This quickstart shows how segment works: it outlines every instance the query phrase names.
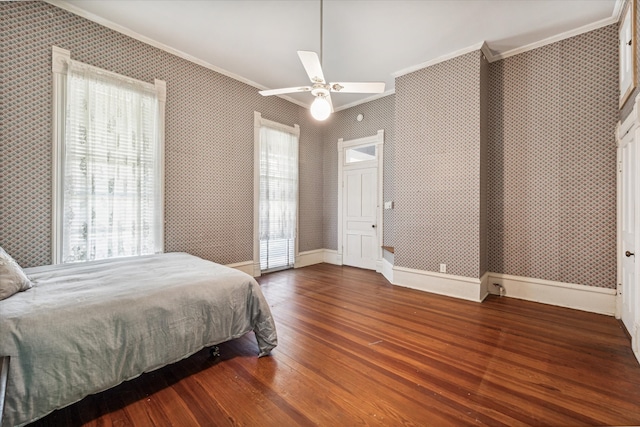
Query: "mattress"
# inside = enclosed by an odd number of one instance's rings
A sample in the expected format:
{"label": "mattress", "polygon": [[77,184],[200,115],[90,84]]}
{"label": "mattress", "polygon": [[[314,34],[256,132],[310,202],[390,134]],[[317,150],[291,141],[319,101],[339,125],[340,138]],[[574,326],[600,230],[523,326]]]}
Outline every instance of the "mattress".
{"label": "mattress", "polygon": [[270,310],[257,282],[245,273],[183,253],[168,253],[157,255],[92,262],[30,268],[24,270],[34,284],[33,288],[0,301],[0,356],[10,356],[3,427],[25,424],[92,394],[108,389],[122,382],[187,357],[205,347],[228,341],[254,330],[258,346],[258,356],[267,355],[277,344],[277,334]]}

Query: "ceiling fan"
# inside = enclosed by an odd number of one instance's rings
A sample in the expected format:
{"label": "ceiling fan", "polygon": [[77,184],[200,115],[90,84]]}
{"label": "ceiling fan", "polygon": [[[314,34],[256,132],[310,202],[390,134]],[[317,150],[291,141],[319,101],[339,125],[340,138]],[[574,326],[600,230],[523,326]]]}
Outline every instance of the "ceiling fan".
{"label": "ceiling fan", "polygon": [[320,58],[315,52],[309,51],[297,51],[298,55],[306,72],[311,82],[310,86],[300,86],[259,91],[260,95],[267,96],[285,94],[289,93],[310,92],[315,98],[310,108],[312,116],[318,120],[325,120],[333,111],[330,92],[343,93],[380,93],[384,92],[385,82],[333,82],[327,83],[324,77],[322,68],[323,34],[323,0],[320,0]]}

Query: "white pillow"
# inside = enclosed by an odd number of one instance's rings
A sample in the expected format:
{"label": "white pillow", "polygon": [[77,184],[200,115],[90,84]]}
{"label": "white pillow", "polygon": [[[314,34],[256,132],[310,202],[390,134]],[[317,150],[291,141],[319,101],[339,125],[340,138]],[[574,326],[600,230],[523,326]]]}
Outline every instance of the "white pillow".
{"label": "white pillow", "polygon": [[18,264],[1,246],[0,249],[0,301],[7,298],[18,292],[26,290],[32,287],[32,283],[31,282]]}

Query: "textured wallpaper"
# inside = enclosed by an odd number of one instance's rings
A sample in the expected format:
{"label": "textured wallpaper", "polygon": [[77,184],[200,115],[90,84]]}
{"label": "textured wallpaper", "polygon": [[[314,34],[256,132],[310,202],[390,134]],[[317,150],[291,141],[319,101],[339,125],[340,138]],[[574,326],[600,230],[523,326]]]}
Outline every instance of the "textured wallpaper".
{"label": "textured wallpaper", "polygon": [[156,78],[167,81],[166,128],[166,148],[165,251],[185,251],[223,264],[252,260],[253,174],[253,113],[258,110],[265,118],[289,125],[301,124],[300,251],[322,248],[322,193],[317,187],[323,176],[322,166],[314,163],[322,154],[320,127],[308,118],[308,110],[276,97],[264,98],[252,87],[180,58],[43,2],[1,2],[0,10],[0,244],[24,267],[48,264],[51,260],[51,45],[70,50],[74,59],[149,82]]}
{"label": "textured wallpaper", "polygon": [[[334,113],[323,125],[323,131],[324,151],[323,155],[324,185],[324,248],[328,249],[337,250],[338,204],[338,156],[337,145],[339,137],[348,140],[375,135],[379,129],[384,129],[384,170],[383,197],[385,201],[394,200],[393,185],[394,143],[395,139],[394,124],[394,108],[395,96],[391,95]],[[383,245],[394,246],[394,210],[384,210],[384,225]],[[355,118],[361,112],[365,117],[360,123]]]}
{"label": "textured wallpaper", "polygon": [[[253,111],[259,111],[267,119],[301,126],[300,167],[300,251],[337,248],[337,140],[364,137],[385,129],[384,200],[395,200],[396,209],[384,211],[384,244],[396,247],[395,263],[399,266],[438,272],[438,263],[447,263],[447,273],[477,278],[486,271],[611,288],[615,287],[616,267],[615,125],[619,114],[617,68],[617,24],[603,28],[490,64],[482,63],[481,52],[473,52],[396,79],[396,94],[342,111],[320,124],[310,119],[308,110],[278,98],[261,98],[256,89],[42,2],[0,2],[0,243],[25,267],[50,263],[51,207],[51,45],[71,50],[72,58],[150,82],[156,77],[167,81],[166,134],[166,250],[189,252],[222,263],[249,261],[252,256],[252,199]],[[358,113],[365,114],[362,123],[354,119]]]}
{"label": "textured wallpaper", "polygon": [[480,139],[480,51],[475,51],[397,78],[396,83],[394,190],[396,201],[395,224],[395,265],[403,267],[438,272],[440,263],[447,263],[447,273],[460,276],[479,277],[480,268],[480,198],[481,192]]}
{"label": "textured wallpaper", "polygon": [[490,84],[489,63],[484,55],[485,54],[481,54],[480,69],[480,169],[480,176],[479,189],[480,193],[479,220],[479,278],[488,271],[488,213],[487,209],[488,189],[488,168],[489,120],[489,108]]}
{"label": "textured wallpaper", "polygon": [[615,288],[616,276],[616,152],[615,129],[618,118],[618,66],[617,25],[612,25],[490,64],[489,151],[488,211],[489,219],[489,270],[494,272],[609,288]]}
{"label": "textured wallpaper", "polygon": [[301,142],[299,157],[300,184],[299,203],[299,229],[300,233],[299,244],[299,251],[301,252],[324,248],[323,218],[324,200],[323,183],[324,175],[322,158],[324,149],[321,126],[311,117],[309,109],[299,108],[299,115],[297,123],[301,126]]}

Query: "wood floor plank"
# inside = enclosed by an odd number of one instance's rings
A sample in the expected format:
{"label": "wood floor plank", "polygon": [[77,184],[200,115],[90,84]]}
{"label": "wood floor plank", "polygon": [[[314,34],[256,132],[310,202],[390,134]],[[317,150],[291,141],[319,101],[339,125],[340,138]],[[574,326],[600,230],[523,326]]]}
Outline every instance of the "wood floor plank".
{"label": "wood floor plank", "polygon": [[[322,372],[326,372],[330,382],[328,386],[333,393],[346,392],[346,399],[367,410],[368,417],[387,422],[392,425],[412,424],[405,414],[417,415],[421,413],[435,425],[461,425],[467,422],[460,412],[449,405],[442,405],[443,395],[427,391],[420,391],[420,385],[413,380],[397,376],[390,372],[385,372],[382,376],[381,365],[376,361],[376,352],[348,351],[332,342],[320,341],[313,344],[314,337],[303,341],[300,345],[296,339],[293,345],[301,347],[295,352],[297,360],[304,360],[311,371],[315,368]],[[392,390],[392,393],[379,393],[381,386],[387,390]],[[309,348],[313,349],[322,348],[321,352],[307,352]],[[295,335],[296,331],[291,331],[291,335]],[[338,369],[341,374],[334,374]],[[319,360],[314,356],[321,355]],[[305,336],[311,335],[304,331]],[[397,408],[404,409],[399,412]]]}
{"label": "wood floor plank", "polygon": [[[386,343],[380,343],[367,356],[352,366],[366,365],[369,369],[369,374],[374,373],[379,379],[383,377],[386,385],[397,392],[399,386],[405,383],[416,384],[422,387],[427,400],[430,396],[437,396],[439,405],[443,399],[447,399],[447,408],[452,406],[459,414],[462,409],[466,410],[468,415],[472,414],[474,408],[457,406],[462,400],[467,402],[475,383],[466,372],[459,370],[455,363],[449,364],[442,363],[435,358],[430,360],[428,364],[424,364],[426,358],[425,354],[410,353],[404,348],[392,348]],[[347,352],[357,359],[365,352],[362,346],[347,346],[340,342],[341,338],[335,334],[321,334],[317,336],[330,336],[334,342],[324,341],[320,344],[325,347],[336,347],[343,352]],[[473,413],[473,415],[477,421],[482,421],[481,412]],[[304,334],[309,335],[314,333],[307,329]],[[463,376],[466,381],[460,381]],[[493,419],[490,424],[495,424]]]}
{"label": "wood floor plank", "polygon": [[390,285],[380,274],[359,269],[321,264],[313,266],[269,274],[258,279],[276,320],[279,344],[271,356],[258,359],[254,333],[220,345],[222,357],[213,360],[204,350],[184,360],[57,411],[32,425],[123,426],[207,425],[216,426],[362,425],[521,426],[640,425],[640,368],[630,348],[628,340],[615,318],[509,298],[491,297],[479,304]]}
{"label": "wood floor plank", "polygon": [[232,426],[233,423],[228,414],[215,401],[209,402],[203,400],[201,396],[206,392],[202,387],[201,383],[191,376],[181,380],[171,369],[165,371],[165,372],[177,394],[191,411],[196,421],[196,425],[206,425],[214,419],[217,425]]}

